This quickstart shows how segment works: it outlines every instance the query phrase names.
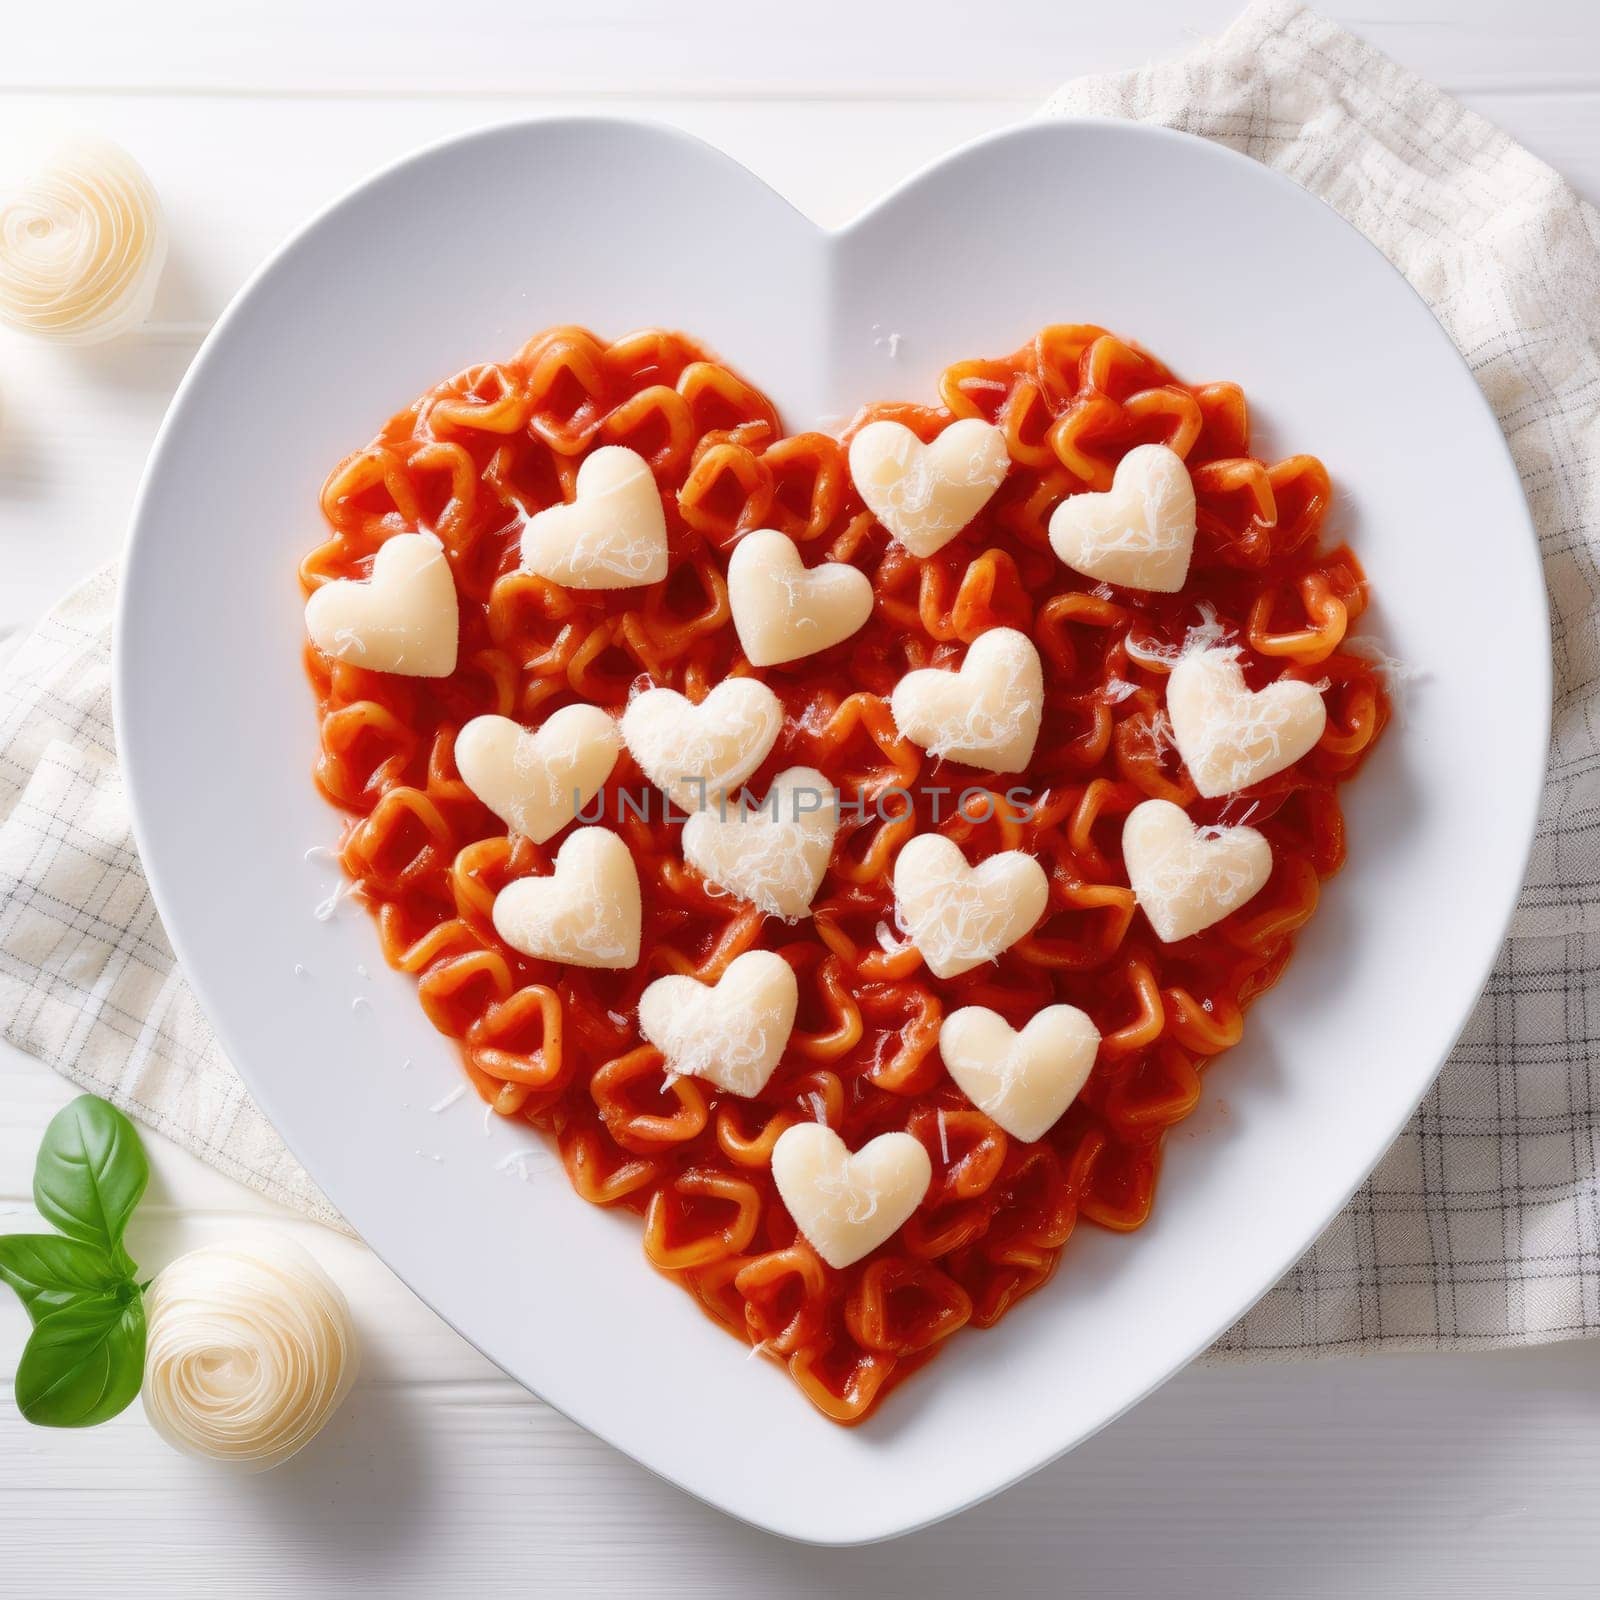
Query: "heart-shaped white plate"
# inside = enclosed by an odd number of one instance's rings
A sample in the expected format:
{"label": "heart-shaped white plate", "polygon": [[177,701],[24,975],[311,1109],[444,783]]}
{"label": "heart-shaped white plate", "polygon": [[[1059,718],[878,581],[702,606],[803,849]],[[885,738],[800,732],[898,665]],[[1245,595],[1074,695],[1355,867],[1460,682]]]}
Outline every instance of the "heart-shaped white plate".
{"label": "heart-shaped white plate", "polygon": [[[950,1513],[1029,1472],[1105,1424],[1213,1340],[1316,1236],[1401,1127],[1460,1029],[1498,947],[1521,876],[1542,782],[1550,672],[1544,596],[1524,503],[1500,435],[1465,366],[1420,301],[1371,246],[1295,185],[1226,150],[1149,127],[1100,122],[1030,124],[965,149],[907,184],[844,231],[825,234],[722,154],[679,134],[624,122],[563,119],[495,128],[430,150],[365,183],[287,244],[231,306],[188,373],[151,458],[124,573],[116,653],[118,732],[142,854],[173,943],[227,1051],[267,1113],[336,1205],[415,1289],[509,1373],[647,1466],[739,1517],[794,1537],[840,1544],[889,1536]],[[499,1125],[487,1141],[470,1103],[434,1117],[422,1108],[462,1079],[453,1048],[426,1023],[409,979],[383,968],[367,916],[314,917],[337,872],[305,850],[335,838],[340,819],[312,787],[317,725],[302,667],[298,560],[319,534],[318,488],[331,465],[442,375],[507,353],[548,323],[583,322],[612,337],[650,323],[689,330],[776,398],[794,432],[878,398],[930,401],[945,363],[1008,351],[1057,321],[1096,321],[1148,345],[1189,379],[1239,381],[1257,410],[1261,453],[1316,452],[1340,486],[1338,526],[1363,558],[1380,602],[1362,628],[1426,675],[1407,691],[1406,715],[1347,794],[1351,864],[1328,888],[1283,984],[1252,1010],[1244,1042],[1206,1075],[1228,1116],[1200,1114],[1170,1143],[1154,1217],[1131,1238],[1081,1227],[1053,1281],[992,1331],[964,1336],[857,1431],[822,1421],[785,1376],[742,1352],[643,1260],[636,1219],[587,1206],[533,1132]],[[527,1186],[500,1164],[527,1150]]]}

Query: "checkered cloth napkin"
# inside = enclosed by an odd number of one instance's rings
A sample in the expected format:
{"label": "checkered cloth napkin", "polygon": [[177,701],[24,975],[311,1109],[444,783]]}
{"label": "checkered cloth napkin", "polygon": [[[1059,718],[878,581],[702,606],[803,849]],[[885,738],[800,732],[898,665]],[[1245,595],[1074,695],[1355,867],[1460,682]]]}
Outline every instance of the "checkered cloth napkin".
{"label": "checkered cloth napkin", "polygon": [[0,1023],[4,1037],[261,1193],[335,1227],[343,1223],[244,1091],[175,961],[139,865],[115,752],[111,716],[111,634],[116,591],[114,568],[95,573],[55,608],[9,662],[0,689]]}
{"label": "checkered cloth napkin", "polygon": [[[1403,1346],[1443,1347],[1527,1343],[1600,1332],[1600,1196],[1596,1182],[1600,1073],[1587,1060],[1600,1026],[1600,693],[1596,630],[1600,528],[1600,219],[1551,171],[1488,124],[1310,11],[1272,0],[1178,62],[1066,85],[1044,112],[1156,121],[1234,146],[1321,195],[1378,244],[1427,299],[1466,356],[1508,435],[1539,530],[1554,613],[1558,701],[1548,791],[1527,886],[1510,938],[1478,1008],[1434,1091],[1368,1183],[1295,1269],[1218,1344],[1215,1355],[1237,1359]],[[107,571],[75,592],[18,652],[0,689],[0,1013],[6,1037],[261,1191],[331,1223],[337,1218],[243,1092],[174,963],[135,857],[111,738],[109,646],[114,577]]]}

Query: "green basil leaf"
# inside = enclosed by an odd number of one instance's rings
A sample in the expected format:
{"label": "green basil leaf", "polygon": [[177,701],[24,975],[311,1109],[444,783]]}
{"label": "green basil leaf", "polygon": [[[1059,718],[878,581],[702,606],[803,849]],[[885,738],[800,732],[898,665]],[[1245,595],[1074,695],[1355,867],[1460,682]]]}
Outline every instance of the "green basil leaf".
{"label": "green basil leaf", "polygon": [[35,1324],[49,1313],[88,1295],[114,1293],[123,1278],[117,1262],[101,1248],[57,1235],[0,1235],[0,1281],[10,1284]]}
{"label": "green basil leaf", "polygon": [[142,1382],[146,1336],[143,1301],[131,1284],[123,1294],[87,1295],[40,1318],[24,1350],[14,1379],[16,1398],[22,1417],[40,1426],[79,1427],[102,1423],[121,1412],[139,1392]]}
{"label": "green basil leaf", "polygon": [[104,1100],[85,1094],[69,1104],[49,1123],[37,1158],[34,1183],[34,1202],[41,1214],[63,1234],[111,1253],[123,1262],[119,1243],[130,1216],[148,1183],[149,1167],[136,1131],[126,1117]]}

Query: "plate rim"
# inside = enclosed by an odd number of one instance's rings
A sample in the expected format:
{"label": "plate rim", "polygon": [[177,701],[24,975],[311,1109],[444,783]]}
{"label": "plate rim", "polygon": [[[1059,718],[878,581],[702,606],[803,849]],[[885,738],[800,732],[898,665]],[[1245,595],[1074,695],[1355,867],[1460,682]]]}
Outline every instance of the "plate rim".
{"label": "plate rim", "polygon": [[[355,198],[448,151],[533,130],[641,131],[709,155],[776,199],[830,247],[848,238],[934,174],[987,148],[1038,136],[1040,130],[1115,129],[1129,139],[1203,147],[1210,157],[1269,176],[1273,184],[1330,213],[1381,261],[1390,278],[1402,284],[1436,327],[1497,441],[1521,511],[1519,530],[1505,530],[1505,557],[1516,551],[1531,567],[1539,628],[1546,645],[1534,662],[1541,691],[1535,713],[1543,759],[1520,779],[1518,871],[1496,919],[1497,935],[1476,966],[1471,997],[1403,1115],[1384,1131],[1339,1201],[1287,1257],[1263,1268],[1258,1290],[1098,1424],[1047,1450],[1010,1475],[918,1517],[868,1534],[838,1536],[777,1526],[715,1499],[635,1454],[603,1424],[584,1419],[581,1407],[558,1405],[513,1372],[506,1374],[540,1400],[673,1487],[741,1523],[801,1544],[843,1548],[877,1543],[917,1531],[988,1500],[1074,1450],[1173,1378],[1264,1296],[1319,1238],[1389,1149],[1433,1086],[1466,1026],[1501,953],[1526,879],[1545,789],[1554,708],[1549,599],[1536,527],[1508,441],[1469,364],[1422,295],[1370,239],[1325,200],[1283,173],[1221,143],[1157,124],[1106,118],[1037,116],[985,133],[924,162],[838,227],[820,225],[752,169],[713,143],[668,122],[617,115],[556,113],[505,118],[433,140],[377,168],[319,208],[272,250],[228,300],[176,387],[150,448],[131,510],[120,565],[112,641],[113,726],[133,833],[152,898],[181,971],[249,1093],[262,1109],[275,1097],[269,1085],[259,1084],[226,1011],[214,1011],[186,953],[194,947],[187,929],[169,918],[161,869],[146,852],[144,755],[126,741],[125,704],[138,669],[129,659],[129,571],[155,538],[145,514],[190,394],[216,357],[236,316],[283,260]],[[358,1234],[364,1244],[449,1326],[502,1371],[506,1371],[443,1308],[424,1295],[386,1253]],[[288,1149],[300,1160],[295,1141],[272,1124]]]}

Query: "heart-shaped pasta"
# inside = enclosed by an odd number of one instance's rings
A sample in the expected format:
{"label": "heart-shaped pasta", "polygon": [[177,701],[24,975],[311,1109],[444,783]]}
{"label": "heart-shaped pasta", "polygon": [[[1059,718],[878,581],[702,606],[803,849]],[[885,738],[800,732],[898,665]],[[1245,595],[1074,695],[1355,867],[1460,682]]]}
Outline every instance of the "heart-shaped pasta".
{"label": "heart-shaped pasta", "polygon": [[502,939],[524,955],[581,967],[618,969],[633,967],[639,959],[642,908],[640,886],[634,859],[621,837],[603,827],[577,828],[560,846],[551,875],[518,879],[501,890],[493,902],[493,924]]}
{"label": "heart-shaped pasta", "polygon": [[[342,461],[321,496],[329,530],[302,566],[304,582],[379,612],[368,638],[325,631],[306,659],[322,719],[317,784],[348,813],[339,858],[377,914],[384,956],[415,976],[428,1020],[458,1042],[474,1088],[502,1115],[550,1134],[579,1193],[640,1220],[646,1256],[784,1372],[829,1419],[859,1421],[967,1321],[987,1321],[1052,1272],[1074,1215],[1129,1229],[1151,1212],[1163,1132],[1190,1109],[1188,1061],[1227,1049],[1264,980],[1279,973],[1345,844],[1337,794],[1388,715],[1379,670],[1335,637],[1365,598],[1355,555],[1317,543],[1330,484],[1314,458],[1254,459],[1237,390],[1180,381],[1154,355],[1101,330],[1063,321],[1004,356],[961,360],[931,390],[870,403],[842,433],[786,433],[770,400],[687,336],[653,329],[608,343],[573,325],[550,328],[504,360],[447,379]],[[429,664],[407,632],[421,614],[441,622],[440,678],[378,676],[328,656],[415,673]],[[430,557],[437,604],[382,580],[407,549]]]}
{"label": "heart-shaped pasta", "polygon": [[529,729],[508,718],[492,714],[475,718],[458,734],[454,752],[458,770],[472,791],[513,830],[541,844],[573,820],[604,785],[622,745],[615,721],[597,707],[573,704],[551,714],[537,729]]}
{"label": "heart-shaped pasta", "polygon": [[446,678],[455,671],[458,645],[458,610],[454,579],[440,543],[432,534],[398,534],[378,549],[369,580],[337,579],[314,590],[305,607],[307,632],[317,648],[330,657],[375,671],[427,678]]}
{"label": "heart-shaped pasta", "polygon": [[1294,679],[1281,679],[1256,692],[1247,687],[1236,654],[1228,649],[1209,649],[1184,655],[1174,666],[1167,683],[1166,702],[1174,739],[1200,795],[1213,798],[1232,793],[1279,773],[1309,752],[1320,740],[1327,724],[1323,697],[1313,685]]}
{"label": "heart-shaped pasta", "polygon": [[1053,550],[1067,566],[1086,576],[1128,588],[1164,593],[1180,592],[1188,572],[1196,531],[1196,501],[1192,481],[1181,457],[1162,444],[1136,446],[1117,465],[1111,489],[1102,493],[1081,493],[1064,500],[1051,516],[1048,533]]}
{"label": "heart-shaped pasta", "polygon": [[767,685],[754,678],[729,678],[716,685],[699,705],[671,688],[653,687],[632,699],[621,717],[621,732],[630,752],[644,773],[683,810],[692,813],[738,790],[768,756],[783,727],[783,705]]}
{"label": "heart-shaped pasta", "polygon": [[965,418],[950,423],[931,443],[925,444],[904,424],[888,420],[869,423],[851,441],[849,459],[852,480],[869,510],[895,538],[916,556],[931,557],[975,519],[1003,482],[1011,462],[1001,430],[979,419]]}
{"label": "heart-shaped pasta", "polygon": [[914,1212],[926,1194],[932,1178],[931,1160],[920,1142],[905,1132],[886,1132],[852,1153],[832,1129],[817,1123],[803,1123],[786,1129],[778,1138],[772,1156],[772,1173],[782,1199],[800,1230],[830,1267],[849,1267],[890,1238]]}
{"label": "heart-shaped pasta", "polygon": [[994,1010],[979,1006],[963,1007],[946,1016],[939,1034],[940,1053],[952,1078],[970,1100],[1012,1136],[1025,1142],[1037,1141],[1056,1123],[1083,1087],[1095,1063],[1101,1035],[1090,1018],[1077,1007],[1058,1003],[1036,1012],[1019,1032]]}
{"label": "heart-shaped pasta", "polygon": [[808,570],[792,540],[773,530],[754,530],[738,542],[729,561],[727,590],[741,647],[752,664],[759,667],[794,661],[827,649],[856,633],[870,617],[873,604],[872,585],[864,573],[843,562],[824,562]]}
{"label": "heart-shaped pasta", "polygon": [[649,984],[639,1000],[640,1032],[659,1049],[672,1073],[696,1076],[732,1094],[747,1098],[761,1093],[782,1056],[793,1028],[798,1003],[798,987],[793,969],[781,956],[766,950],[748,950],[734,959],[718,981],[710,985],[688,975],[668,975]]}
{"label": "heart-shaped pasta", "polygon": [[1159,937],[1169,944],[1195,935],[1245,904],[1263,888],[1273,868],[1269,842],[1258,830],[1248,827],[1196,829],[1182,809],[1168,801],[1151,799],[1134,808],[1123,825],[1122,846],[1129,879],[1139,905]]}
{"label": "heart-shaped pasta", "polygon": [[1009,628],[995,628],[977,637],[957,672],[927,668],[907,673],[896,686],[889,701],[899,732],[932,754],[997,772],[1024,771],[1032,758],[1042,719],[1044,695],[1043,671],[1037,649],[1026,635]]}
{"label": "heart-shaped pasta", "polygon": [[837,800],[830,781],[815,768],[795,767],[779,773],[759,806],[732,803],[695,812],[683,826],[684,858],[710,881],[771,915],[791,920],[806,916],[828,866],[838,822]]}
{"label": "heart-shaped pasta", "polygon": [[975,866],[969,865],[958,846],[940,834],[925,834],[914,837],[902,848],[894,866],[894,890],[898,916],[935,977],[949,979],[991,961],[1029,933],[1043,915],[1048,899],[1048,883],[1043,869],[1031,856],[1016,850],[1001,852]]}
{"label": "heart-shaped pasta", "polygon": [[657,486],[648,464],[634,450],[608,445],[587,456],[577,474],[574,502],[541,510],[529,519],[522,535],[522,564],[528,571],[573,589],[602,590],[642,586],[661,582],[668,573],[668,549],[665,519]]}

